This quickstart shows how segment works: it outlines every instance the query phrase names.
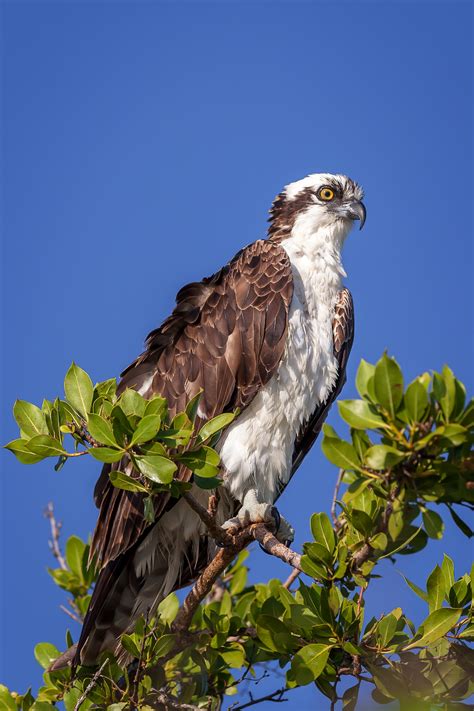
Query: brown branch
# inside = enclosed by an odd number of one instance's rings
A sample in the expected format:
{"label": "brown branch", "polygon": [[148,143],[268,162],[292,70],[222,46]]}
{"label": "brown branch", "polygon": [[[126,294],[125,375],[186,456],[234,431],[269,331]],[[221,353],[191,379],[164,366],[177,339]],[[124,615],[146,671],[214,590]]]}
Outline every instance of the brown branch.
{"label": "brown branch", "polygon": [[89,692],[93,689],[100,677],[103,671],[109,660],[107,658],[101,665],[90,681],[83,693],[79,698],[77,702],[74,707],[74,711],[78,711],[83,702],[85,701]]}
{"label": "brown branch", "polygon": [[334,525],[336,531],[342,526],[337,516],[336,509],[337,500],[339,495],[339,491],[345,471],[343,468],[340,468],[338,474],[333,494],[332,502],[330,511],[331,515]]}
{"label": "brown branch", "polygon": [[[382,514],[380,522],[376,532],[387,532],[390,517],[393,512],[393,504],[399,492],[399,486],[397,485],[389,495],[386,506]],[[367,543],[364,543],[362,547],[353,555],[352,559],[355,569],[359,569],[366,561],[370,559],[374,549]]]}
{"label": "brown branch", "polygon": [[242,710],[266,701],[277,703],[282,703],[287,701],[288,699],[284,698],[284,693],[290,690],[286,688],[281,688],[274,692],[264,696],[254,699],[250,693],[250,701],[240,705],[231,707],[233,711],[242,711]]}
{"label": "brown branch", "polygon": [[296,568],[295,567],[286,580],[283,584],[283,588],[289,589],[295,580],[299,577],[300,573],[300,571]]}
{"label": "brown branch", "polygon": [[265,524],[254,524],[250,526],[251,534],[263,547],[268,553],[277,557],[288,564],[302,572],[301,563],[301,556],[297,553],[279,541],[268,529]]}
{"label": "brown branch", "polygon": [[231,562],[238,553],[247,545],[250,540],[248,533],[244,532],[240,535],[239,545],[234,545],[224,548],[219,549],[213,559],[196,581],[184,601],[172,625],[172,631],[180,633],[187,631],[191,623],[194,614],[201,601],[210,593],[215,582],[222,574],[224,570]]}
{"label": "brown branch", "polygon": [[81,619],[63,605],[60,605],[60,609],[72,619],[79,624],[83,624],[83,620]]}
{"label": "brown branch", "polygon": [[229,534],[220,526],[216,523],[215,512],[214,497],[210,497],[209,509],[204,508],[189,492],[185,492],[182,497],[201,519],[206,526],[212,538],[219,544],[225,546],[231,546],[233,543],[233,537]]}
{"label": "brown branch", "polygon": [[156,694],[156,700],[160,706],[154,707],[163,711],[202,711],[202,707],[197,707],[197,706],[181,702],[177,700],[161,691]]}
{"label": "brown branch", "polygon": [[53,503],[49,502],[45,510],[44,515],[50,522],[51,534],[51,540],[48,541],[49,547],[53,555],[58,562],[61,569],[68,570],[65,560],[62,554],[59,544],[60,533],[62,525],[61,522],[55,520]]}

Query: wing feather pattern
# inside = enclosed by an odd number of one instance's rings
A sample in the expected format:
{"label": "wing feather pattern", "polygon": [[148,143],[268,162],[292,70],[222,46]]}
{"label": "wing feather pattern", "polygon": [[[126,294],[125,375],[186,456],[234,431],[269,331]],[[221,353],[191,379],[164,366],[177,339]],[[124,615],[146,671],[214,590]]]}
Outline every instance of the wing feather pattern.
{"label": "wing feather pattern", "polygon": [[[260,240],[242,250],[224,267],[211,277],[187,285],[179,291],[175,309],[159,328],[150,333],[146,341],[146,349],[122,374],[119,392],[127,388],[137,388],[146,399],[159,394],[167,399],[171,416],[185,409],[187,402],[202,389],[199,414],[201,422],[223,412],[246,407],[258,391],[272,376],[277,368],[285,348],[289,309],[293,292],[293,282],[290,262],[285,250],[272,242]],[[103,567],[133,546],[141,537],[149,524],[143,517],[143,494],[120,490],[112,486],[109,479],[110,470],[117,468],[134,475],[130,461],[124,458],[117,464],[104,466],[94,492],[99,515],[91,546],[91,556],[97,559]],[[155,497],[156,520],[176,502],[165,493]],[[181,479],[188,480],[191,472],[183,467],[176,474]]]}

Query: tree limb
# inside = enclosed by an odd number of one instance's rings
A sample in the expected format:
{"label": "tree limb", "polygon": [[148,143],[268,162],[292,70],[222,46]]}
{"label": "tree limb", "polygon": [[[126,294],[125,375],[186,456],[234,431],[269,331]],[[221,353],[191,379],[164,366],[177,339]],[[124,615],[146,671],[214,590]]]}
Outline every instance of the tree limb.
{"label": "tree limb", "polygon": [[49,502],[45,510],[44,515],[50,521],[51,535],[51,540],[48,541],[51,552],[58,562],[61,569],[64,570],[68,570],[66,562],[62,554],[59,544],[60,533],[62,524],[55,520],[53,503]]}

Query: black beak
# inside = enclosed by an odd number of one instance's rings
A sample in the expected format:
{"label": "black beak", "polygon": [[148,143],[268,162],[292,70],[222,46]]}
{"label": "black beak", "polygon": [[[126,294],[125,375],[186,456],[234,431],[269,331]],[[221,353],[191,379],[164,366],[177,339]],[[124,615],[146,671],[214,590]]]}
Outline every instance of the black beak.
{"label": "black beak", "polygon": [[365,223],[366,219],[366,209],[364,204],[360,201],[353,201],[348,205],[347,214],[351,219],[360,221],[360,230],[362,229]]}

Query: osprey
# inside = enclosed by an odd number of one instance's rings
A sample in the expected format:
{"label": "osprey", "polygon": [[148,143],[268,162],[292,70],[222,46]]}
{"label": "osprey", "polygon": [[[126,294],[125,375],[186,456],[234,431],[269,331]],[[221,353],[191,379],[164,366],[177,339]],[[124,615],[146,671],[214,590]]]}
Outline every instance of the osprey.
{"label": "osprey", "polygon": [[[218,490],[218,522],[231,529],[253,522],[275,520],[274,504],[314,442],[331,405],[344,384],[346,365],[355,332],[351,293],[341,285],[345,274],[341,261],[341,249],[355,219],[362,229],[366,214],[361,187],[344,175],[314,174],[290,184],[276,197],[270,212],[268,238],[250,243],[216,274],[180,289],[172,315],[146,339],[146,350],[123,372],[119,392],[130,386],[147,398],[159,394],[167,399],[171,416],[185,409],[187,402],[202,389],[197,425],[220,413],[240,408],[240,413],[216,445],[220,454],[222,486]],[[104,650],[112,651],[122,659],[126,658],[119,636],[132,629],[138,616],[153,610],[167,594],[195,580],[217,550],[200,519],[184,500],[174,500],[166,492],[155,498],[155,522],[151,524],[144,518],[142,494],[116,489],[108,479],[112,468],[131,471],[131,462],[123,460],[115,465],[105,465],[94,491],[99,514],[90,552],[100,563],[101,569],[75,654],[75,663],[93,665]],[[294,529],[278,515],[280,540],[292,541]],[[194,486],[193,495],[205,505],[208,494]],[[192,474],[183,465],[176,476],[188,481]]]}

